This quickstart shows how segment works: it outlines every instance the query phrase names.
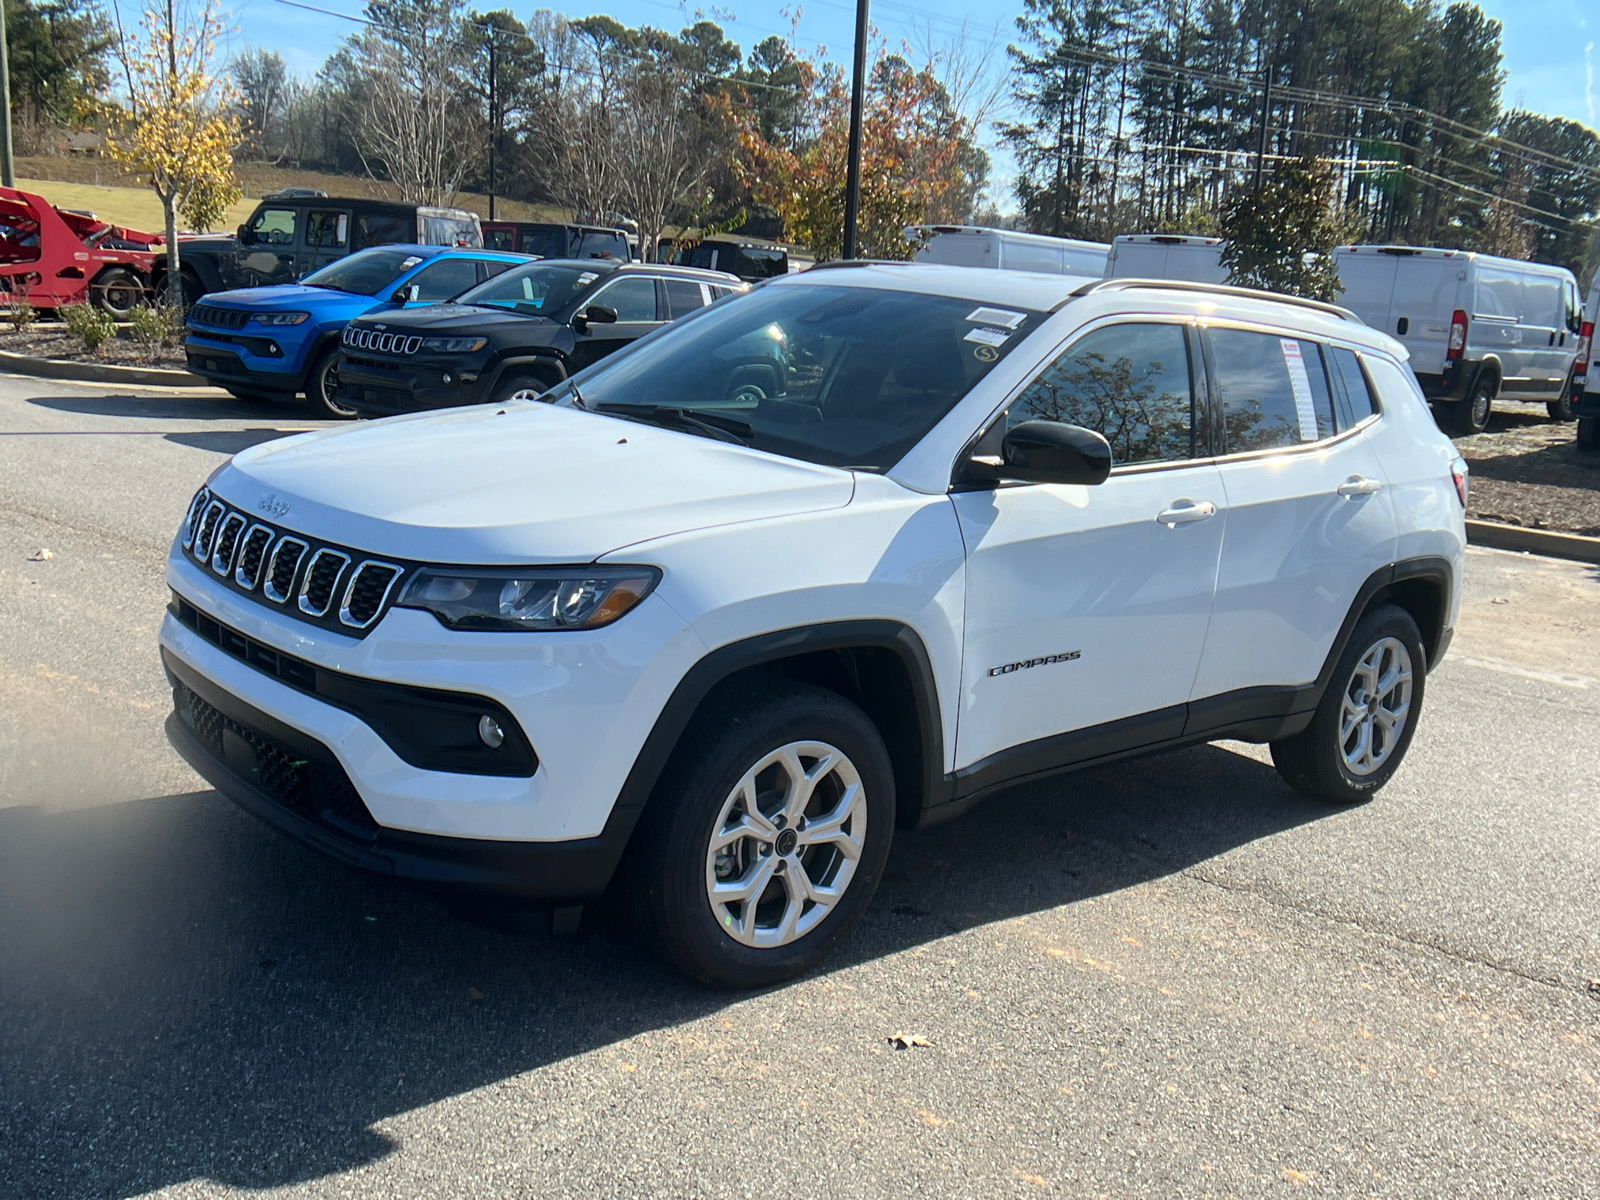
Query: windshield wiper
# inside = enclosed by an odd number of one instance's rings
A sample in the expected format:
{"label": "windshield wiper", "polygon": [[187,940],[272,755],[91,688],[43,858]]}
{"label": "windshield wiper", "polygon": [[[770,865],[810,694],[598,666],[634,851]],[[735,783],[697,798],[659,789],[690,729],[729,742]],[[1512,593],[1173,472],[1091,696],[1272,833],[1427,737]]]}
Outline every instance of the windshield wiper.
{"label": "windshield wiper", "polygon": [[594,406],[593,411],[610,413],[651,422],[669,428],[698,433],[719,440],[748,446],[754,434],[753,428],[746,422],[717,413],[675,406],[619,403],[604,403]]}

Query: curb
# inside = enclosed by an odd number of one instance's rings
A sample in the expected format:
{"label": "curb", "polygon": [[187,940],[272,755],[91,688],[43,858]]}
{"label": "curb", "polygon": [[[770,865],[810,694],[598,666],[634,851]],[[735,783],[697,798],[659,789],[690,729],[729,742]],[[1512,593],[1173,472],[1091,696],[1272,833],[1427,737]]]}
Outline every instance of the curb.
{"label": "curb", "polygon": [[191,388],[214,387],[214,383],[186,370],[132,367],[108,364],[83,363],[65,360],[48,359],[0,351],[0,371],[29,376],[85,382]]}
{"label": "curb", "polygon": [[1469,519],[1466,524],[1469,543],[1497,549],[1526,552],[1546,556],[1600,564],[1600,538],[1553,532]]}

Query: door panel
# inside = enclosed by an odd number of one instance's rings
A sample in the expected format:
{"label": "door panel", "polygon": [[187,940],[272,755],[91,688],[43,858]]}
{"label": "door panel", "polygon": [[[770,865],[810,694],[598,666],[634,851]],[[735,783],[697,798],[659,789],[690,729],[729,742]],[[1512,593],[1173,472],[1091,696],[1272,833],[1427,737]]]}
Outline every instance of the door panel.
{"label": "door panel", "polygon": [[[1172,469],[1120,474],[1095,487],[1040,485],[958,493],[953,498],[968,550],[966,642],[956,764],[959,769],[1021,743],[1186,703],[1205,642],[1218,561],[1228,515],[1219,473],[1208,463]],[[1208,519],[1163,525],[1156,518],[1184,501],[1214,508]],[[1183,728],[1181,710],[1171,737]]]}
{"label": "door panel", "polygon": [[[1215,390],[1222,405],[1229,450],[1268,451],[1218,464],[1229,512],[1210,627],[1194,690],[1196,700],[1245,688],[1299,686],[1314,681],[1363,581],[1393,560],[1397,526],[1380,463],[1361,433],[1335,437],[1325,418],[1333,413],[1332,391],[1345,388],[1341,379],[1331,388],[1321,348],[1313,342],[1245,331],[1212,331],[1211,363]],[[1316,418],[1298,423],[1274,416],[1308,407]],[[1341,408],[1367,416],[1347,398]],[[1275,441],[1262,437],[1276,429]]]}
{"label": "door panel", "polygon": [[618,321],[614,323],[590,323],[584,331],[575,332],[575,344],[572,359],[575,369],[581,369],[657,328],[661,323],[655,278],[641,275],[627,275],[608,284],[593,295],[585,306],[609,307],[617,311]]}

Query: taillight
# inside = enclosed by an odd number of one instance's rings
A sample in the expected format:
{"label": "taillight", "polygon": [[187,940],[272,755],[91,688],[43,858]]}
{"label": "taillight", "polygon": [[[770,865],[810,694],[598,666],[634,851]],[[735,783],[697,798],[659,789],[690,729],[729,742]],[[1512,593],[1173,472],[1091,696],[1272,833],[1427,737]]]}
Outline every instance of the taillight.
{"label": "taillight", "polygon": [[1589,363],[1589,356],[1594,328],[1594,322],[1585,320],[1582,324],[1575,359],[1575,391],[1581,392]]}
{"label": "taillight", "polygon": [[1458,360],[1462,357],[1467,337],[1467,313],[1462,310],[1457,310],[1453,313],[1449,337],[1448,346],[1446,360]]}
{"label": "taillight", "polygon": [[1451,471],[1452,478],[1459,501],[1464,510],[1467,506],[1469,488],[1468,475],[1468,465],[1464,460],[1458,459],[1452,464]]}

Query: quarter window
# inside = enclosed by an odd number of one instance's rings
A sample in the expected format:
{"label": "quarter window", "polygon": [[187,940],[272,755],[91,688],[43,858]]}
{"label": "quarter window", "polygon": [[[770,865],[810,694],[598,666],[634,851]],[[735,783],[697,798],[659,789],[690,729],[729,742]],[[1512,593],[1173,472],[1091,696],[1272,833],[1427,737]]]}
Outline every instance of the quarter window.
{"label": "quarter window", "polygon": [[653,322],[658,321],[655,286],[655,279],[643,276],[631,276],[615,281],[600,290],[589,303],[615,309],[619,323],[630,322]]}
{"label": "quarter window", "polygon": [[415,240],[415,219],[387,213],[366,213],[357,218],[357,248],[387,244],[410,242]]}
{"label": "quarter window", "polygon": [[1108,439],[1116,465],[1180,460],[1193,456],[1193,401],[1185,327],[1173,324],[1122,324],[1097,329],[1075,342],[1042,372],[1008,410],[1007,428],[1035,418],[1066,423],[1098,431]]}
{"label": "quarter window", "polygon": [[1288,447],[1316,441],[1335,432],[1331,396],[1317,343],[1271,334],[1225,329],[1210,331],[1216,397],[1221,409],[1226,454]]}
{"label": "quarter window", "polygon": [[1356,354],[1351,350],[1331,346],[1327,351],[1330,361],[1331,373],[1340,410],[1340,428],[1349,428],[1376,412],[1369,385]]}

